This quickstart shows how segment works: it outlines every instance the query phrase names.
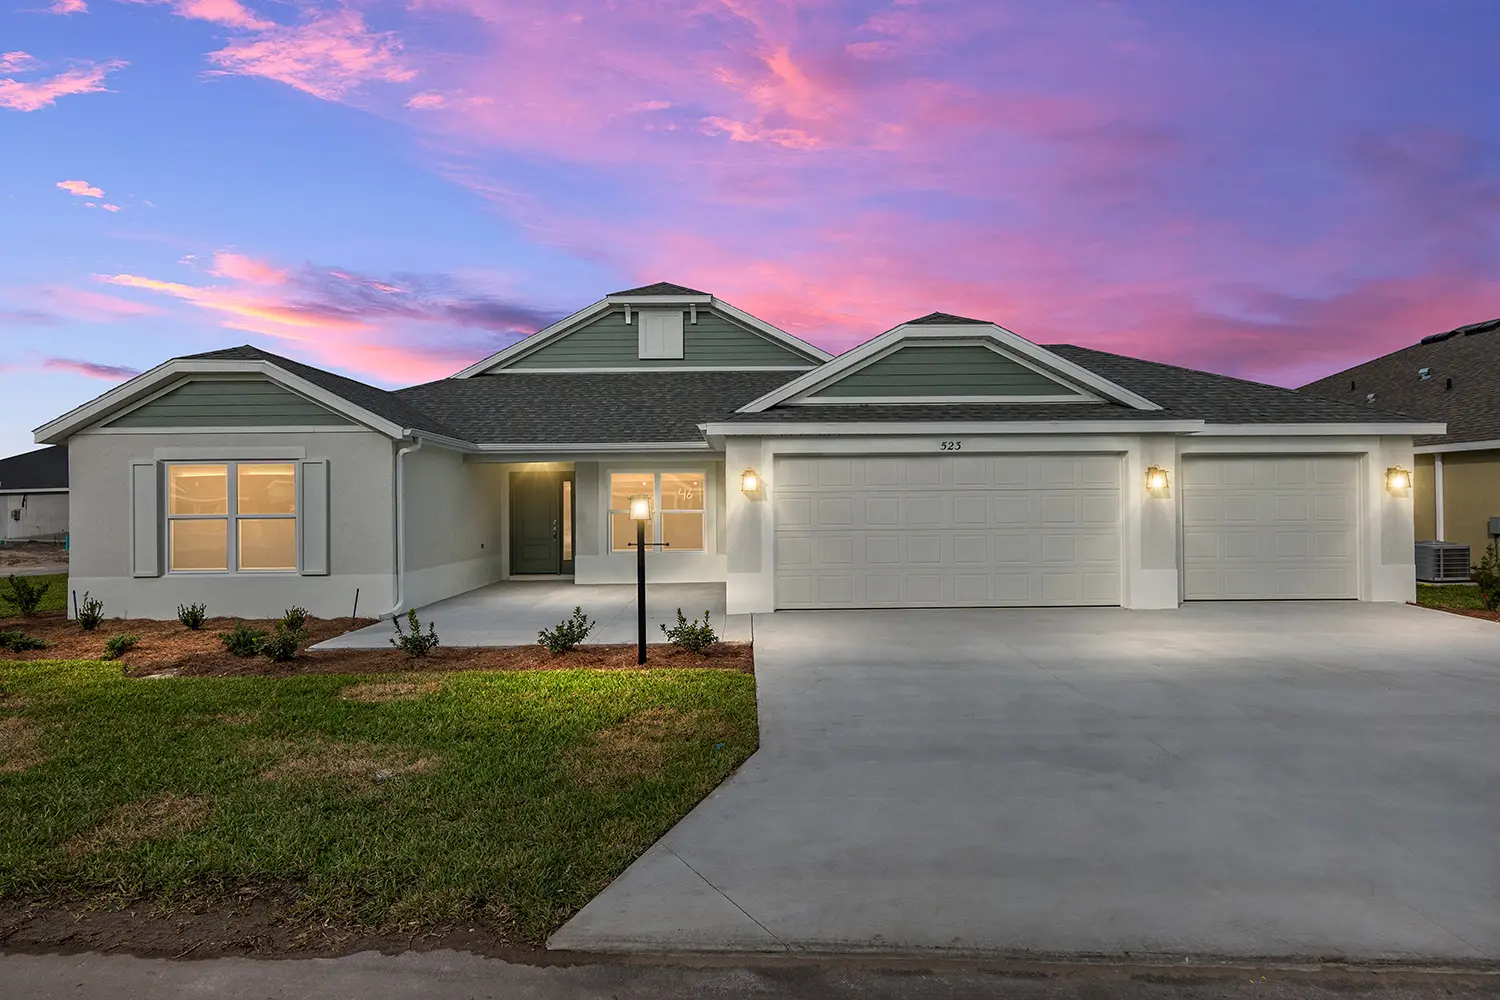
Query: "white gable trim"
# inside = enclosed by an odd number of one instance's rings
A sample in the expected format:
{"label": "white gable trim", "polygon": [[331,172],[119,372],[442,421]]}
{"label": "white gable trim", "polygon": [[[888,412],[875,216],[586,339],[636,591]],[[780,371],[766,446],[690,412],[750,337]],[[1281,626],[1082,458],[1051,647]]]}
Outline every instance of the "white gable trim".
{"label": "white gable trim", "polygon": [[192,375],[231,375],[264,377],[325,407],[395,439],[407,436],[404,428],[267,361],[260,360],[174,359],[143,373],[36,429],[33,437],[38,444],[61,443],[73,434],[119,413]]}
{"label": "white gable trim", "polygon": [[[1008,350],[1002,352],[1023,363],[1028,359],[1078,385],[1093,390],[1101,397],[1141,410],[1160,410],[1159,405],[1129,390],[994,324],[956,324],[925,326],[899,326],[857,347],[826,364],[743,406],[736,412],[757,413],[819,390],[907,343],[919,341],[981,342],[989,341]],[[902,402],[892,397],[881,402]]]}
{"label": "white gable trim", "polygon": [[[809,356],[820,363],[829,361],[833,356],[810,344],[711,295],[695,296],[608,296],[521,340],[507,348],[455,374],[452,378],[467,378],[504,368],[514,361],[563,337],[616,305],[637,306],[683,305],[692,306],[705,305],[717,310],[755,332],[804,356]],[[737,368],[704,369],[705,370],[741,370]],[[645,367],[631,370],[639,371],[652,370]],[[569,369],[577,372],[585,369]]]}

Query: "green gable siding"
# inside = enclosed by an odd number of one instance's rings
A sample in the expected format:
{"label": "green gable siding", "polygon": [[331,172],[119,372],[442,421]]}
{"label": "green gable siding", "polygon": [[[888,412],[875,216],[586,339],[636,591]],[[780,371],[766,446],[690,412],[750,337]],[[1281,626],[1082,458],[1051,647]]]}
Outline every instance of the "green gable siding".
{"label": "green gable siding", "polygon": [[585,325],[510,363],[509,369],[622,368],[722,367],[731,368],[811,365],[819,362],[750,330],[705,306],[698,309],[696,325],[684,316],[684,357],[680,359],[639,359],[638,323],[625,324],[623,309],[612,310]]}
{"label": "green gable siding", "polygon": [[959,345],[906,346],[848,375],[813,394],[807,398],[977,396],[1021,396],[1080,395],[1075,388],[1046,377],[982,345]]}
{"label": "green gable siding", "polygon": [[268,380],[197,380],[186,382],[157,398],[108,422],[110,427],[133,428],[248,427],[349,425],[354,422]]}

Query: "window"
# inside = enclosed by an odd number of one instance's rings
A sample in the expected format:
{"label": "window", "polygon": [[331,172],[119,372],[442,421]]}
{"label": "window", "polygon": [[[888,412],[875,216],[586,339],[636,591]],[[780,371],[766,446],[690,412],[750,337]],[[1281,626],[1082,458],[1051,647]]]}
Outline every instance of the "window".
{"label": "window", "polygon": [[293,572],[297,570],[296,463],[173,464],[167,467],[169,570],[175,572],[256,572]]}
{"label": "window", "polygon": [[646,542],[651,544],[659,540],[666,544],[665,551],[705,551],[706,529],[705,474],[701,472],[666,472],[662,473],[613,473],[610,478],[610,508],[609,512],[611,551],[620,552],[633,551],[637,527],[629,516],[629,496],[643,493],[653,495],[654,517],[646,526]]}

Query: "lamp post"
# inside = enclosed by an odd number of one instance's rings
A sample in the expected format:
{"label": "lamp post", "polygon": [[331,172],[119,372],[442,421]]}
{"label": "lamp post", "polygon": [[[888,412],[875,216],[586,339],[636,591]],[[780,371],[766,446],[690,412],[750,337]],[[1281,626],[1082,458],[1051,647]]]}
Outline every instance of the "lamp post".
{"label": "lamp post", "polygon": [[646,627],[647,623],[646,606],[646,526],[652,519],[652,496],[648,494],[638,494],[629,496],[629,515],[636,523],[638,630],[638,665],[646,664]]}

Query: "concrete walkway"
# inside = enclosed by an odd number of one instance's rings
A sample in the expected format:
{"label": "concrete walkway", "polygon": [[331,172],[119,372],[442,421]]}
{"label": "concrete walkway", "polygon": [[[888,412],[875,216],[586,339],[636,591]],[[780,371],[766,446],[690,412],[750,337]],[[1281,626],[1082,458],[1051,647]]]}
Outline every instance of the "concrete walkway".
{"label": "concrete walkway", "polygon": [[[578,606],[599,624],[586,642],[590,644],[629,644],[638,641],[635,585],[576,585],[570,580],[510,581],[494,584],[418,609],[421,622],[434,621],[443,644],[450,646],[528,646],[536,643],[540,629],[554,627]],[[660,625],[674,625],[679,606],[688,618],[700,618],[707,609],[717,632],[725,641],[748,642],[751,638],[751,615],[726,617],[724,584],[650,584],[647,591],[648,643],[665,642]],[[395,630],[388,620],[321,643],[311,648],[387,648]]]}
{"label": "concrete walkway", "polygon": [[549,946],[578,950],[1100,954],[1500,960],[1500,625],[1414,607],[1345,603],[1189,605],[1177,611],[1057,610],[784,613],[756,619],[762,750],[555,935]]}

